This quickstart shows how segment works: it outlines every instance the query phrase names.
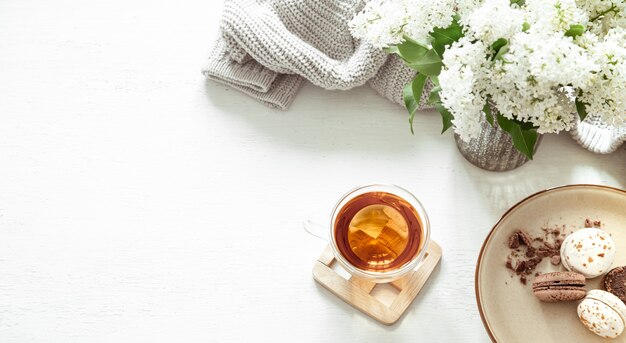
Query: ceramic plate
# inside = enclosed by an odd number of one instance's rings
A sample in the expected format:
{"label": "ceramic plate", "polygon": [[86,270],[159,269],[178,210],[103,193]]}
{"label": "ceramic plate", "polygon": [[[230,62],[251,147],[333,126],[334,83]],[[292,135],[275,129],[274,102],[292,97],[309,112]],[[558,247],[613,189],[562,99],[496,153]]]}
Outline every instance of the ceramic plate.
{"label": "ceramic plate", "polygon": [[[546,190],[530,196],[508,210],[494,227],[483,244],[477,263],[475,278],[476,295],[479,311],[486,329],[492,340],[498,342],[608,342],[587,330],[579,321],[576,310],[577,302],[552,304],[539,302],[531,292],[532,275],[526,286],[504,266],[510,251],[507,244],[510,236],[516,229],[526,229],[531,235],[540,236],[542,226],[566,225],[568,230],[583,227],[585,219],[601,220],[603,229],[611,234],[617,246],[616,257],[613,266],[626,265],[626,191],[603,186],[589,185],[571,185]],[[547,258],[537,267],[536,271],[547,272],[565,269],[560,266],[552,266]],[[587,281],[587,289],[600,288],[601,277]],[[612,342],[626,342],[626,333],[624,333]]]}

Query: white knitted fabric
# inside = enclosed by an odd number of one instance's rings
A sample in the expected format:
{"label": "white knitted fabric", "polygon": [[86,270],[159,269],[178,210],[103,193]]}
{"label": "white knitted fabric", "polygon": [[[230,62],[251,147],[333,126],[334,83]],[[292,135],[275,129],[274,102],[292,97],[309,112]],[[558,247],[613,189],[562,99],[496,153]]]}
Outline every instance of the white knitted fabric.
{"label": "white knitted fabric", "polygon": [[233,87],[272,107],[286,109],[300,88],[303,78],[318,86],[328,89],[348,89],[365,84],[368,80],[371,87],[387,98],[402,105],[402,88],[416,73],[407,67],[395,56],[388,59],[386,53],[352,37],[348,28],[348,22],[363,5],[363,0],[226,0],[220,26],[222,35],[214,45],[212,53],[202,72],[209,78]]}
{"label": "white knitted fabric", "polygon": [[626,140],[626,125],[618,128],[614,127],[610,127],[602,122],[599,116],[590,114],[585,120],[584,122],[579,122],[571,132],[571,134],[576,141],[586,149],[595,153],[605,154],[613,152]]}

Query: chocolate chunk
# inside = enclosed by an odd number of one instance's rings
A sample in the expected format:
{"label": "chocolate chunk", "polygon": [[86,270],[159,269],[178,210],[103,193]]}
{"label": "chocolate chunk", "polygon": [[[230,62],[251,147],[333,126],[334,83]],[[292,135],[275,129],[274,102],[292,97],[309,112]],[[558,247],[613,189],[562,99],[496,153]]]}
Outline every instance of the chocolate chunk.
{"label": "chocolate chunk", "polygon": [[544,241],[543,244],[544,244],[546,248],[551,249],[555,249],[555,248],[554,244],[550,242]]}
{"label": "chocolate chunk", "polygon": [[601,221],[599,220],[597,220],[593,222],[593,226],[597,228],[600,228],[601,226]]}
{"label": "chocolate chunk", "polygon": [[586,220],[585,218],[584,226],[585,228],[589,228],[593,227],[591,220],[587,218]]}
{"label": "chocolate chunk", "polygon": [[551,249],[541,248],[537,250],[537,256],[541,257],[543,258],[548,257],[553,255],[553,249]]}
{"label": "chocolate chunk", "polygon": [[527,269],[529,268],[533,268],[537,266],[543,259],[544,258],[539,257],[535,257],[527,261]]}
{"label": "chocolate chunk", "polygon": [[559,240],[556,240],[555,244],[555,248],[556,250],[560,250],[561,246],[563,242],[563,240],[561,239],[557,239]]}
{"label": "chocolate chunk", "polygon": [[508,244],[510,249],[517,249],[520,245],[520,238],[518,233],[516,232],[512,234],[509,239],[509,244]]}
{"label": "chocolate chunk", "polygon": [[530,247],[531,245],[533,240],[526,232],[522,230],[517,230],[520,241],[520,244],[522,244]]}
{"label": "chocolate chunk", "polygon": [[514,270],[516,271],[514,272],[520,273],[524,272],[526,268],[526,261],[519,261],[516,266]]}

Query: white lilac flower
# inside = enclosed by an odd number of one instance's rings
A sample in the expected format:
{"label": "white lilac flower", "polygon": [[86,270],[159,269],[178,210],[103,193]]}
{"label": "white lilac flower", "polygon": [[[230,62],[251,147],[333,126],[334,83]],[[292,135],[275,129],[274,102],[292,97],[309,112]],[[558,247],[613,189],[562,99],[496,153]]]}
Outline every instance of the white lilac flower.
{"label": "white lilac flower", "polygon": [[444,54],[444,67],[439,76],[441,87],[440,97],[444,106],[449,109],[455,118],[453,122],[456,131],[465,141],[478,136],[480,131],[481,112],[487,100],[480,94],[480,90],[477,86],[479,81],[484,80],[484,67],[487,51],[485,46],[481,41],[471,42],[468,38],[464,38],[453,44]]}
{"label": "white lilac flower", "polygon": [[609,125],[620,126],[626,124],[626,29],[620,28],[611,29],[601,42],[597,43],[592,51],[593,56],[600,68],[599,72],[595,75],[594,84],[582,93],[581,101],[586,104],[587,113],[600,115],[602,120]]}
{"label": "white lilac flower", "polygon": [[369,40],[376,47],[386,47],[401,43],[405,34],[425,46],[430,44],[431,39],[429,34],[435,27],[448,27],[452,22],[456,7],[456,0],[441,0],[437,1],[423,0],[374,0],[367,3],[363,10],[352,19],[349,24],[353,36]]}
{"label": "white lilac flower", "polygon": [[574,44],[572,39],[556,34],[526,32],[517,34],[511,39],[509,52],[504,55],[504,62],[495,63],[488,74],[489,82],[485,84],[485,93],[490,95],[498,110],[506,117],[532,123],[536,126],[539,133],[557,132],[570,129],[574,121],[575,108],[572,99],[568,98],[563,89],[564,84],[584,88],[591,84],[592,72],[596,67],[581,48]]}
{"label": "white lilac flower", "polygon": [[574,43],[573,39],[557,34],[546,34],[542,32],[531,32],[517,34],[512,42],[510,49],[511,53],[518,53],[523,55],[528,61],[529,73],[540,83],[554,85],[571,85],[575,87],[586,88],[592,75],[591,72],[595,70],[596,66],[583,48]]}
{"label": "white lilac flower", "polygon": [[[570,129],[575,121],[575,107],[572,99],[567,97],[563,89],[564,85],[586,89],[591,83],[592,73],[597,67],[586,51],[571,38],[563,34],[571,24],[586,22],[586,16],[582,14],[573,1],[557,0],[537,2],[529,1],[531,7],[516,8],[503,1],[487,0],[478,8],[470,12],[470,18],[466,20],[468,33],[480,41],[472,43],[466,38],[448,48],[444,55],[444,67],[439,78],[442,89],[440,95],[443,104],[455,117],[455,130],[465,141],[478,135],[480,114],[488,97],[502,115],[508,118],[533,123],[539,133],[557,132]],[[507,38],[509,51],[498,61],[488,61],[486,47],[499,38]],[[522,32],[522,21],[540,17],[527,14],[531,9],[548,14],[541,19],[533,19],[529,32]]]}
{"label": "white lilac flower", "polygon": [[482,5],[475,10],[469,13],[469,17],[466,22],[468,33],[477,39],[482,40],[485,44],[490,45],[500,38],[509,39],[516,33],[522,31],[524,20],[524,12],[518,8],[513,8],[510,4],[510,0],[486,0]]}
{"label": "white lilac flower", "polygon": [[[510,0],[444,0],[438,1],[416,0],[372,0],[350,23],[354,36],[371,40],[375,46],[382,47],[399,44],[406,35],[427,46],[431,43],[429,33],[436,27],[447,27],[458,14],[466,36],[447,48],[443,56],[443,67],[439,76],[441,90],[439,95],[443,104],[454,116],[455,131],[466,141],[479,134],[483,108],[488,101],[505,117],[532,124],[539,133],[554,133],[570,129],[577,117],[573,94],[577,94],[589,114],[598,114],[608,125],[626,125],[626,0],[526,0],[524,5],[510,4]],[[507,39],[508,44],[502,55],[495,60],[491,46],[499,38]],[[565,35],[572,25],[583,25],[586,32],[573,38]]]}
{"label": "white lilac flower", "polygon": [[547,31],[560,31],[564,32],[568,30],[571,25],[586,25],[589,19],[588,13],[579,8],[575,0],[527,0],[525,6],[527,15],[526,18],[532,27]]}
{"label": "white lilac flower", "polygon": [[403,0],[392,0],[388,1],[380,0],[375,0],[367,3],[363,10],[353,18],[349,24],[352,34],[358,38],[367,38],[375,47],[386,47],[403,42],[403,29],[410,18],[406,11],[406,7]]}
{"label": "white lilac flower", "polygon": [[626,28],[626,2],[622,0],[576,0],[579,7],[588,13],[590,20],[590,31],[599,36],[604,36],[610,29],[619,27]]}
{"label": "white lilac flower", "polygon": [[443,28],[451,26],[455,12],[455,0],[440,0],[436,1],[428,0],[406,0],[407,9],[410,14],[410,18],[404,30],[407,35],[418,42],[427,45],[431,42],[429,34],[435,27]]}

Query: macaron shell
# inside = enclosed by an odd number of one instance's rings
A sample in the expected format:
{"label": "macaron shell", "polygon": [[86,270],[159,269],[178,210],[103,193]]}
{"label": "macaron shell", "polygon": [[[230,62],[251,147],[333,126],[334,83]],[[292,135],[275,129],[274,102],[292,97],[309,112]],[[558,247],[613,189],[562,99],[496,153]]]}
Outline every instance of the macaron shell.
{"label": "macaron shell", "polygon": [[553,302],[576,301],[582,299],[586,296],[586,290],[581,287],[564,287],[562,288],[554,288],[538,289],[534,290],[534,294],[540,301],[547,302]]}
{"label": "macaron shell", "polygon": [[622,319],[626,325],[626,305],[616,296],[611,293],[601,290],[597,290],[592,290],[588,292],[586,298],[596,300],[601,302],[607,305],[617,312]]}
{"label": "macaron shell", "polygon": [[618,313],[604,303],[594,299],[586,298],[578,305],[577,310],[578,316],[585,327],[599,336],[607,338],[615,338],[621,334],[624,330],[624,322]]}
{"label": "macaron shell", "polygon": [[576,271],[572,269],[568,262],[568,258],[566,256],[566,246],[565,242],[568,240],[565,240],[563,244],[561,246],[560,251],[561,263],[567,270],[572,272],[576,272]]}
{"label": "macaron shell", "polygon": [[580,286],[584,286],[586,282],[584,275],[578,273],[572,272],[561,271],[557,272],[547,273],[539,275],[534,279],[533,284],[533,288],[537,287],[571,285],[572,286],[576,285]]}
{"label": "macaron shell", "polygon": [[594,228],[585,228],[577,231],[566,237],[561,247],[561,260],[566,269],[580,273],[589,278],[593,278],[601,275],[609,271],[615,256],[615,245],[613,239],[605,231]]}

